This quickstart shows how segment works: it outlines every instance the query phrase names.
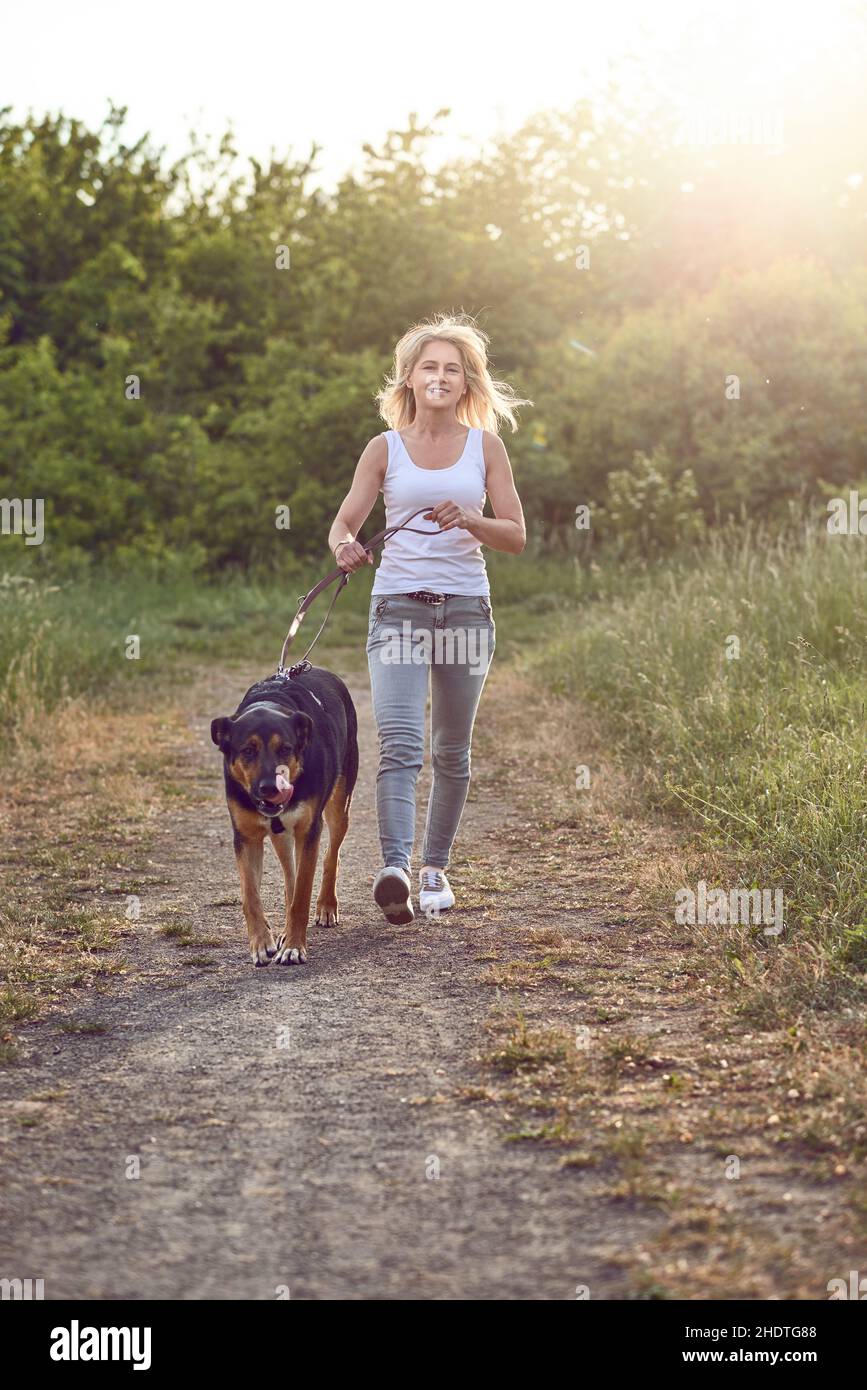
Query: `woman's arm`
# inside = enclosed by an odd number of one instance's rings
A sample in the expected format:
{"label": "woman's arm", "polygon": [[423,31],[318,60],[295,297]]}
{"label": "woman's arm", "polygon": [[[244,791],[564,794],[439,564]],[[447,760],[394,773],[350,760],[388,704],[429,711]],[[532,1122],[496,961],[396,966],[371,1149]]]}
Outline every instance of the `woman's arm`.
{"label": "woman's arm", "polygon": [[520,554],[526,544],[526,529],[521,502],[514,484],[510,461],[504,444],[498,435],[483,431],[483,445],[486,468],[486,489],[496,518],[486,518],[479,509],[461,507],[451,501],[438,504],[424,517],[438,522],[442,530],[458,527],[466,529],[480,541],[494,549]]}
{"label": "woman's arm", "polygon": [[340,567],[351,573],[365,563],[374,564],[373,555],[354,539],[374,505],[387,469],[388,451],[387,441],[383,435],[378,435],[369,441],[359,459],[351,486],[340,507],[329,531],[328,544],[334,555]]}

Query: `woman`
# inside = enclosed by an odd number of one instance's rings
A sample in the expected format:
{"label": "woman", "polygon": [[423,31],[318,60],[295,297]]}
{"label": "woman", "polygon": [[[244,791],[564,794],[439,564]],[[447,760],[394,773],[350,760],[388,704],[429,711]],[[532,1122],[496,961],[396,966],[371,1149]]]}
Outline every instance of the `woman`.
{"label": "woman", "polygon": [[[419,910],[432,917],[456,903],[445,873],[467,795],[470,778],[470,745],[476,710],[495,646],[495,629],[482,544],[510,553],[521,553],[526,543],[525,523],[507,452],[495,429],[501,416],[517,429],[512,407],[532,403],[516,397],[508,384],[492,380],[487,366],[486,336],[468,315],[441,316],[408,329],[396,346],[393,372],[376,398],[389,429],[369,441],[359,459],[352,485],[329,531],[329,545],[340,568],[349,573],[374,559],[355,538],[382,490],[388,528],[406,521],[420,508],[426,509],[386,542],[372,588],[366,649],[380,746],[377,792],[378,823],[384,866],[374,880],[374,898],[390,923],[412,921],[410,858],[414,840],[416,780],[423,761],[425,712],[430,664],[432,781],[419,879]],[[487,492],[496,518],[482,516]]]}

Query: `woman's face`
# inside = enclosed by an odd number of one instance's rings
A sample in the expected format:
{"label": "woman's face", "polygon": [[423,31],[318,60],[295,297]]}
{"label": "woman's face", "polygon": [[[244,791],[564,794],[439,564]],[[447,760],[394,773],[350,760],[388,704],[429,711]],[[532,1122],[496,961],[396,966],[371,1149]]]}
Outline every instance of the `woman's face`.
{"label": "woman's face", "polygon": [[424,346],[413,370],[407,379],[414,392],[417,406],[420,402],[433,409],[453,412],[466,387],[466,379],[463,364],[459,350],[449,343],[439,340],[432,340]]}

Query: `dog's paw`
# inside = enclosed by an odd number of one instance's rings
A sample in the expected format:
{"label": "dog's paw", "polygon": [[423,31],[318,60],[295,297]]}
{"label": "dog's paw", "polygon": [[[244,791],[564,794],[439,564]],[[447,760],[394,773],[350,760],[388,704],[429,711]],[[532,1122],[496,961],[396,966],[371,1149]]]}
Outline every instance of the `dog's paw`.
{"label": "dog's paw", "polygon": [[259,943],[255,946],[251,946],[251,958],[255,966],[268,966],[278,949],[278,946],[274,943],[273,938],[269,937],[264,941]]}
{"label": "dog's paw", "polygon": [[338,906],[336,902],[332,904],[321,902],[317,902],[316,909],[315,925],[323,927],[335,927],[339,925]]}
{"label": "dog's paw", "polygon": [[294,947],[281,941],[278,945],[277,951],[273,964],[287,966],[307,963],[307,951],[305,947]]}

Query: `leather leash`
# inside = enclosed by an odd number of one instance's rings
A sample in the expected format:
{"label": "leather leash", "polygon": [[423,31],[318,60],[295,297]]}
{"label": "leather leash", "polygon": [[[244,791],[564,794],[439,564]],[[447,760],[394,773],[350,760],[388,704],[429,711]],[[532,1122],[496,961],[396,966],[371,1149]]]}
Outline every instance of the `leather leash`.
{"label": "leather leash", "polygon": [[[339,567],[322,579],[306,594],[299,599],[299,606],[282,646],[280,660],[276,672],[277,678],[290,679],[312,667],[307,657],[322,634],[337,598],[350,577],[350,573]],[[295,638],[307,611],[317,596],[333,583],[338,577],[340,581],[320,627],[300,662],[286,668],[284,663],[287,653]],[[374,547],[383,543],[399,530],[408,529],[416,534],[429,535],[441,535],[441,530],[424,530],[408,526],[409,522],[421,513],[430,511],[434,503],[420,508],[399,525],[384,528],[362,546],[367,551],[372,551]]]}

